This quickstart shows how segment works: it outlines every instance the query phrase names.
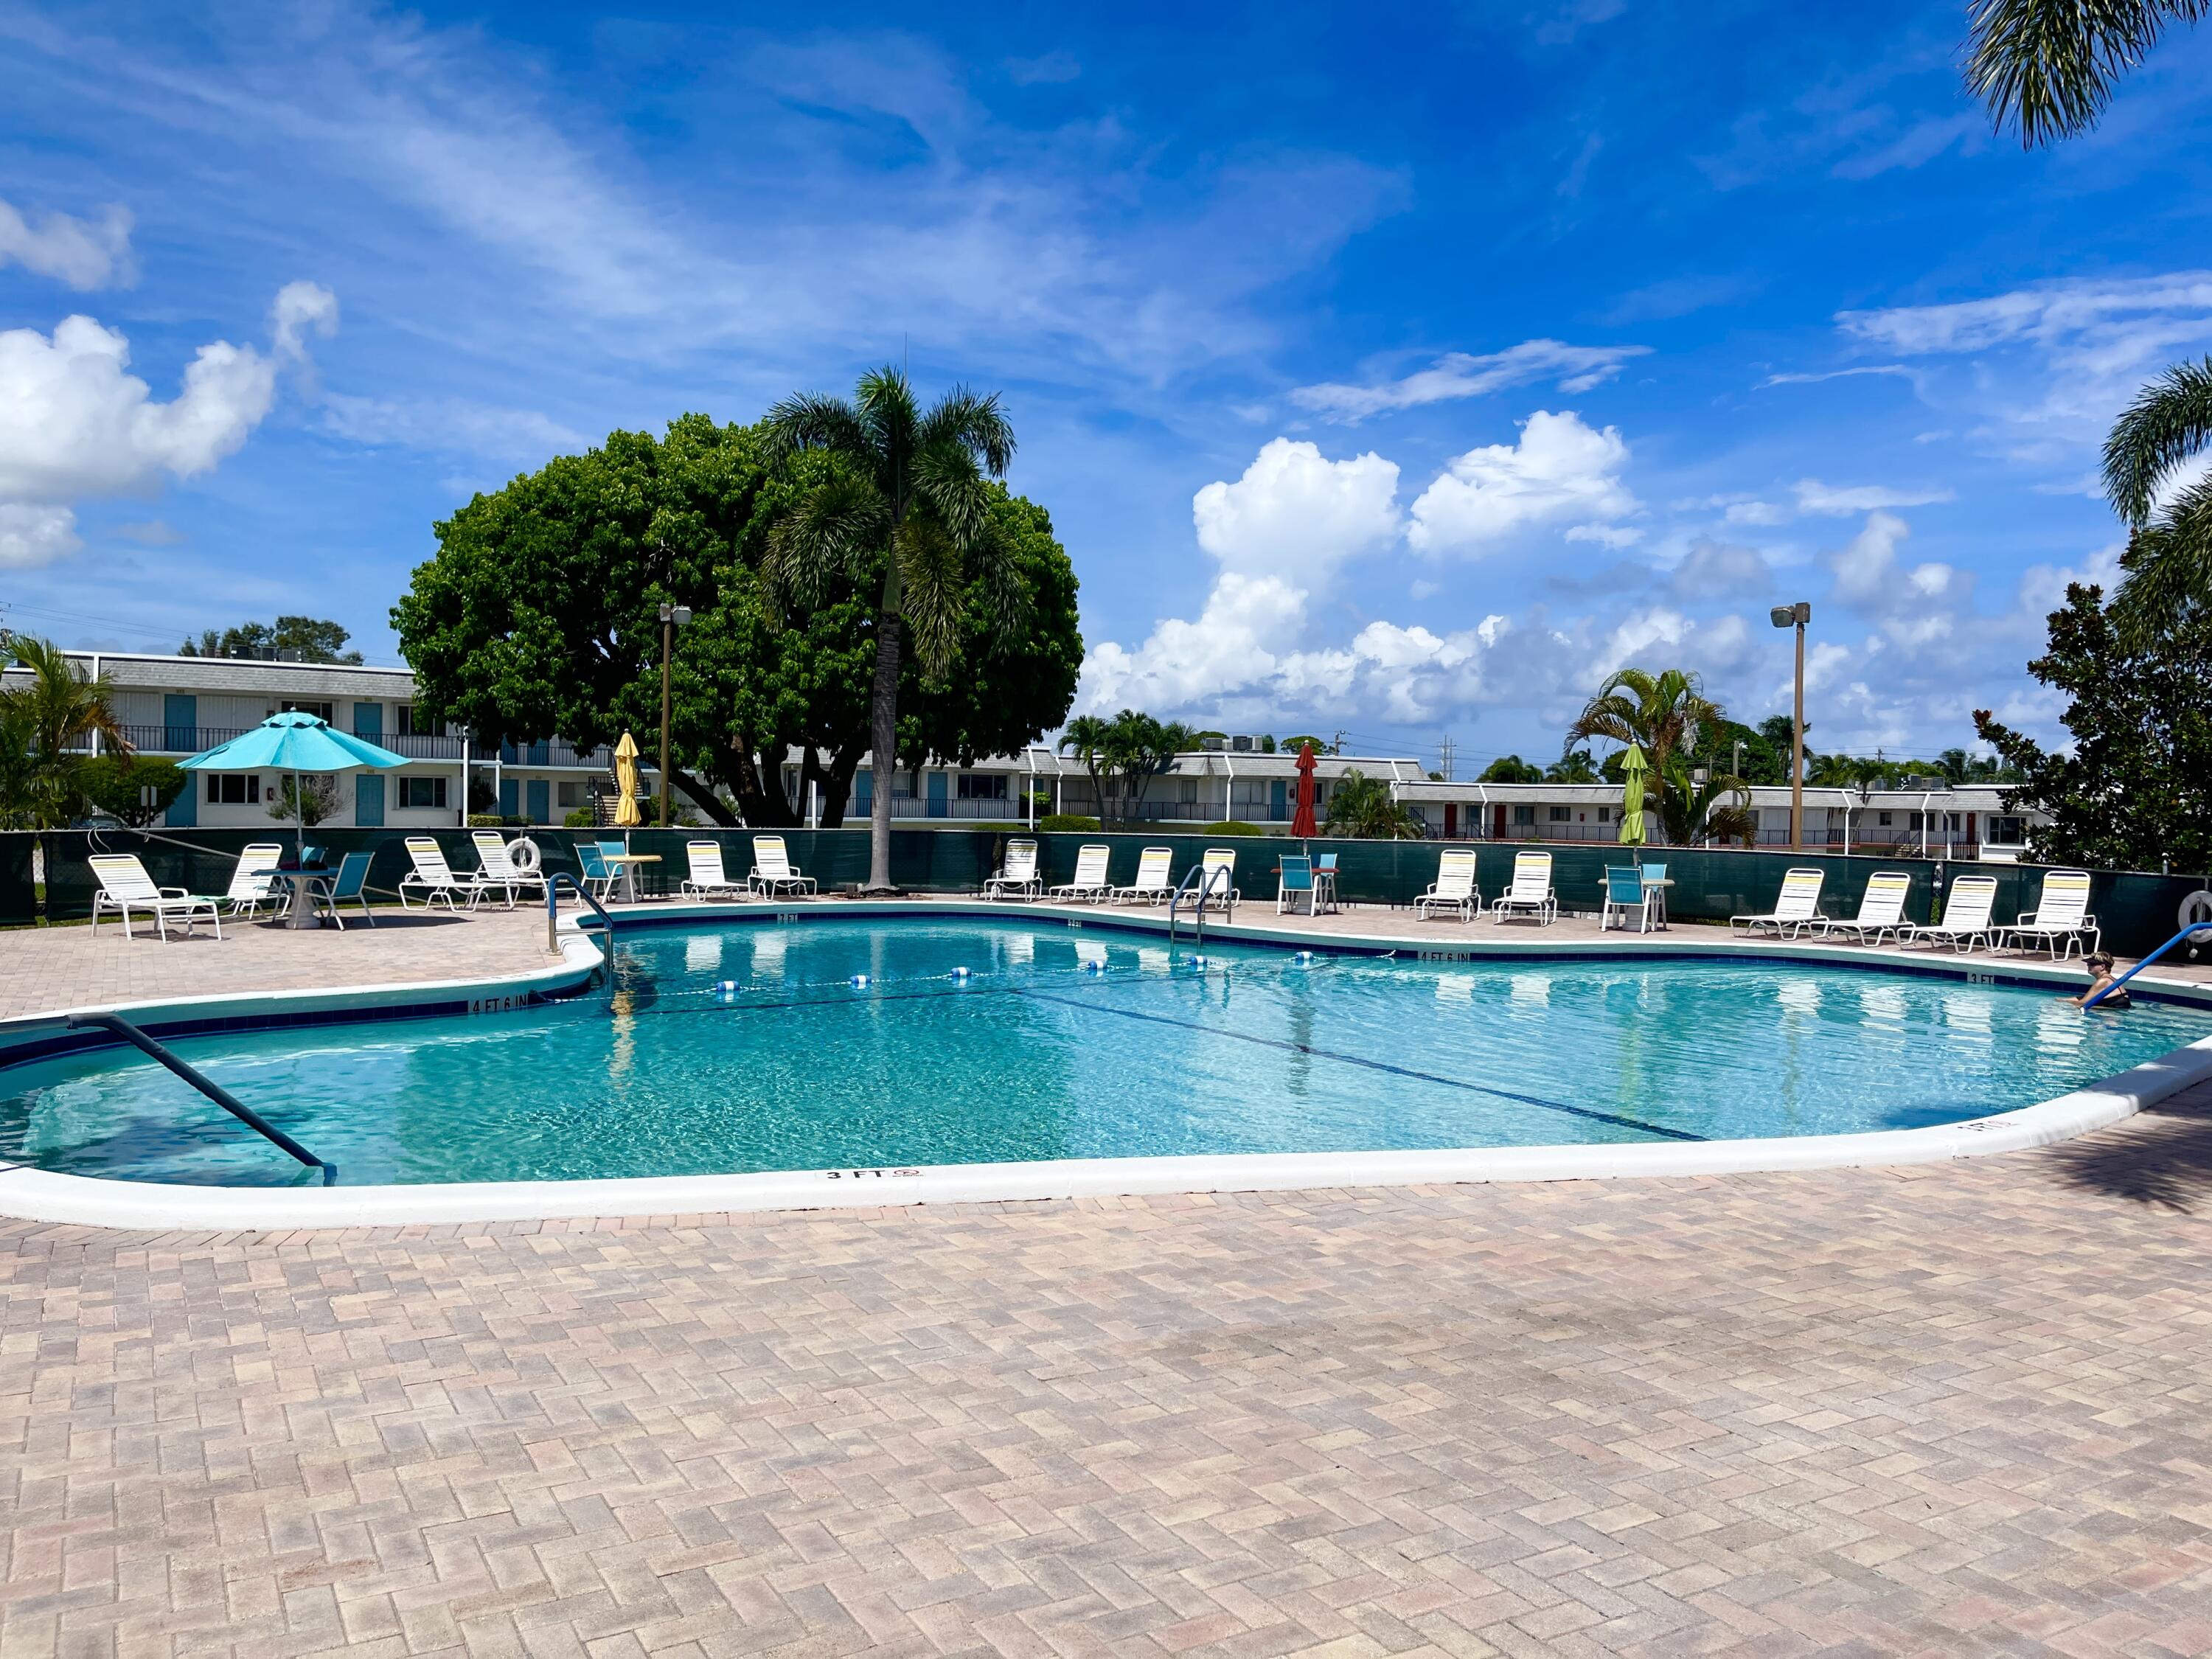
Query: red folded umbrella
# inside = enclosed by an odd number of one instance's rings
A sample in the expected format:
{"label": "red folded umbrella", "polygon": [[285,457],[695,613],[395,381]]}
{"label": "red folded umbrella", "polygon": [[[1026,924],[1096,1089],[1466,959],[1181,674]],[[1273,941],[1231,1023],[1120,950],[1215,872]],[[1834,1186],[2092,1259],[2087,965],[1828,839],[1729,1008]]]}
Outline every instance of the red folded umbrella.
{"label": "red folded umbrella", "polygon": [[1299,838],[1310,838],[1317,834],[1315,813],[1316,786],[1316,761],[1312,745],[1309,743],[1302,745],[1297,762],[1297,778],[1296,810],[1291,829],[1291,836]]}

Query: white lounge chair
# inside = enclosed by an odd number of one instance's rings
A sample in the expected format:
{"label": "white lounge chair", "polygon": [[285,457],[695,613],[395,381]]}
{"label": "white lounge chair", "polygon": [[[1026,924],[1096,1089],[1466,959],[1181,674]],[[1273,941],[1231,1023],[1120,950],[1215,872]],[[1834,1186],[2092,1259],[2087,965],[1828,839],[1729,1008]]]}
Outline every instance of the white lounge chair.
{"label": "white lounge chair", "polygon": [[1909,926],[1901,931],[1903,942],[1927,941],[1933,944],[1948,944],[1962,954],[1978,945],[1993,946],[1997,933],[1990,921],[1998,885],[1995,878],[1987,876],[1966,876],[1953,880],[1946,897],[1941,919],[1935,922]]}
{"label": "white lounge chair", "polygon": [[1013,896],[1029,900],[1042,896],[1043,884],[1038,871],[1038,845],[1034,840],[1017,839],[1007,842],[1002,868],[983,883],[983,896],[988,901]]}
{"label": "white lounge chair", "polygon": [[[1235,884],[1237,855],[1236,849],[1228,848],[1211,848],[1203,851],[1200,862],[1203,873],[1200,902],[1201,908],[1206,903],[1219,902],[1231,915],[1243,896]],[[1226,871],[1226,878],[1216,878],[1213,872],[1218,870]]]}
{"label": "white lounge chair", "polygon": [[787,892],[812,896],[817,890],[816,881],[790,863],[784,838],[774,836],[757,836],[753,842],[754,865],[748,879],[752,890],[771,896]]}
{"label": "white lounge chair", "polygon": [[725,870],[720,843],[709,840],[696,840],[686,842],[689,877],[680,884],[679,893],[702,901],[718,896],[748,897],[750,890],[745,884],[729,878]]}
{"label": "white lounge chair", "polygon": [[2087,910],[2091,890],[2090,873],[2081,870],[2052,870],[2046,873],[2036,908],[2021,914],[2014,924],[1999,930],[1998,945],[2010,943],[2023,950],[2039,943],[2047,946],[2054,961],[2070,957],[2078,947],[2087,956],[2100,945],[2101,931],[2095,916]]}
{"label": "white lounge chair", "polygon": [[542,897],[547,883],[542,871],[525,871],[514,864],[507,843],[496,831],[485,830],[472,832],[471,838],[482,866],[477,877],[478,898],[495,888],[504,892],[506,908],[514,908],[517,893],[534,890]]}
{"label": "white lounge chair", "polygon": [[1073,879],[1049,889],[1049,897],[1073,902],[1097,902],[1111,897],[1115,890],[1107,877],[1110,849],[1105,844],[1086,843],[1079,847]]}
{"label": "white lounge chair", "polygon": [[1821,939],[1834,939],[1849,933],[1861,945],[1879,945],[1885,935],[1900,938],[1909,925],[1904,920],[1904,910],[1910,893],[1911,876],[1902,872],[1876,872],[1869,878],[1856,916],[1848,919],[1820,918],[1808,925],[1808,930]]}
{"label": "white lounge chair", "polygon": [[234,919],[257,915],[260,904],[270,899],[271,881],[270,873],[282,860],[283,849],[279,843],[251,843],[242,849],[224,899]]}
{"label": "white lounge chair", "polygon": [[161,887],[153,882],[136,854],[94,854],[88,860],[100,885],[93,900],[92,931],[96,933],[100,915],[111,911],[120,915],[127,939],[132,938],[131,918],[134,909],[152,914],[161,939],[167,940],[167,921],[173,917],[182,919],[188,936],[198,917],[204,915],[214,927],[216,938],[221,939],[219,902],[212,896],[195,896],[182,887]]}
{"label": "white lounge chair", "polygon": [[1490,903],[1493,924],[1502,923],[1510,915],[1531,915],[1541,925],[1549,925],[1557,920],[1558,901],[1553,885],[1553,856],[1549,852],[1522,850],[1516,854],[1512,883],[1507,890]]}
{"label": "white lounge chair", "polygon": [[1729,918],[1732,933],[1740,925],[1749,937],[1771,929],[1777,939],[1795,937],[1830,921],[1818,908],[1826,872],[1815,866],[1796,866],[1786,870],[1775,908],[1767,913],[1744,913]]}
{"label": "white lounge chair", "polygon": [[1415,901],[1416,917],[1424,917],[1437,910],[1452,909],[1463,922],[1481,913],[1482,901],[1476,884],[1477,855],[1474,849],[1446,849],[1440,854],[1437,875],[1434,883]]}
{"label": "white lounge chair", "polygon": [[429,836],[409,836],[404,841],[413,868],[400,878],[397,890],[404,909],[416,908],[410,903],[410,892],[419,895],[424,910],[431,908],[442,897],[450,910],[458,910],[462,898],[468,898],[472,907],[481,888],[474,872],[465,880],[453,872],[437,841]]}
{"label": "white lounge chair", "polygon": [[1164,903],[1172,897],[1174,887],[1171,877],[1172,849],[1163,846],[1142,848],[1134,882],[1127,885],[1116,887],[1111,895],[1115,902],[1141,902],[1150,903]]}

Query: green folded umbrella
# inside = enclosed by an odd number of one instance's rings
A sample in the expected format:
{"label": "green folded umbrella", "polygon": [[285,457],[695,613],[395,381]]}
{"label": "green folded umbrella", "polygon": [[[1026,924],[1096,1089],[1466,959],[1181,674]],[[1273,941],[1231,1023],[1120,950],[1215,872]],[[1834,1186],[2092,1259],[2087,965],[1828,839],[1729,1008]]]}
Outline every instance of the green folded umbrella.
{"label": "green folded umbrella", "polygon": [[1625,787],[1621,822],[1618,839],[1623,845],[1642,845],[1647,836],[1644,810],[1645,777],[1650,766],[1640,748],[1632,743],[1623,757]]}
{"label": "green folded umbrella", "polygon": [[[240,771],[278,770],[294,774],[295,806],[302,805],[298,778],[301,774],[333,774],[364,769],[391,769],[405,766],[407,759],[365,739],[333,729],[320,718],[300,710],[276,713],[254,729],[179,763],[185,770]],[[304,848],[303,813],[295,843],[295,851]]]}

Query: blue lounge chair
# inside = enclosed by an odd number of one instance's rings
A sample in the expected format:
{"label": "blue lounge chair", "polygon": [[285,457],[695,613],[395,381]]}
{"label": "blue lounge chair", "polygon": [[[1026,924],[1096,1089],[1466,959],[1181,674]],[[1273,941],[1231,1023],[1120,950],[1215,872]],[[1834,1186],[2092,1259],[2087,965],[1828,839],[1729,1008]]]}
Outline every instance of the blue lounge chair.
{"label": "blue lounge chair", "polygon": [[1607,884],[1601,917],[1601,930],[1612,927],[1618,914],[1625,928],[1626,915],[1632,911],[1638,916],[1638,932],[1647,932],[1653,922],[1658,890],[1646,884],[1642,870],[1634,866],[1607,866]]}
{"label": "blue lounge chair", "polygon": [[359,903],[362,915],[373,927],[376,923],[366,896],[366,879],[374,855],[366,850],[344,854],[336,877],[326,888],[318,888],[316,902],[319,912],[328,915],[343,931],[344,925],[338,906],[349,898]]}
{"label": "blue lounge chair", "polygon": [[1312,860],[1305,855],[1284,855],[1280,861],[1280,878],[1277,903],[1277,915],[1287,910],[1295,915],[1302,896],[1306,915],[1313,915],[1316,891]]}

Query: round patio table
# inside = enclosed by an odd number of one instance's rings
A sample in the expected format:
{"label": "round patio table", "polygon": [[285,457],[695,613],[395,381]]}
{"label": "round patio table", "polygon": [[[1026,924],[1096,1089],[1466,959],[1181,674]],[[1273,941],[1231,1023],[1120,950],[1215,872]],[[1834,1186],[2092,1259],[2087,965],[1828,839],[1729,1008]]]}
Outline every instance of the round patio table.
{"label": "round patio table", "polygon": [[319,928],[324,924],[314,906],[317,890],[333,890],[338,871],[334,867],[310,867],[276,868],[268,872],[271,888],[282,885],[287,891],[286,902],[275,919],[278,925],[293,929]]}
{"label": "round patio table", "polygon": [[638,866],[657,864],[662,860],[659,854],[626,853],[617,854],[602,854],[603,861],[618,871],[623,881],[623,902],[637,902],[636,874]]}

